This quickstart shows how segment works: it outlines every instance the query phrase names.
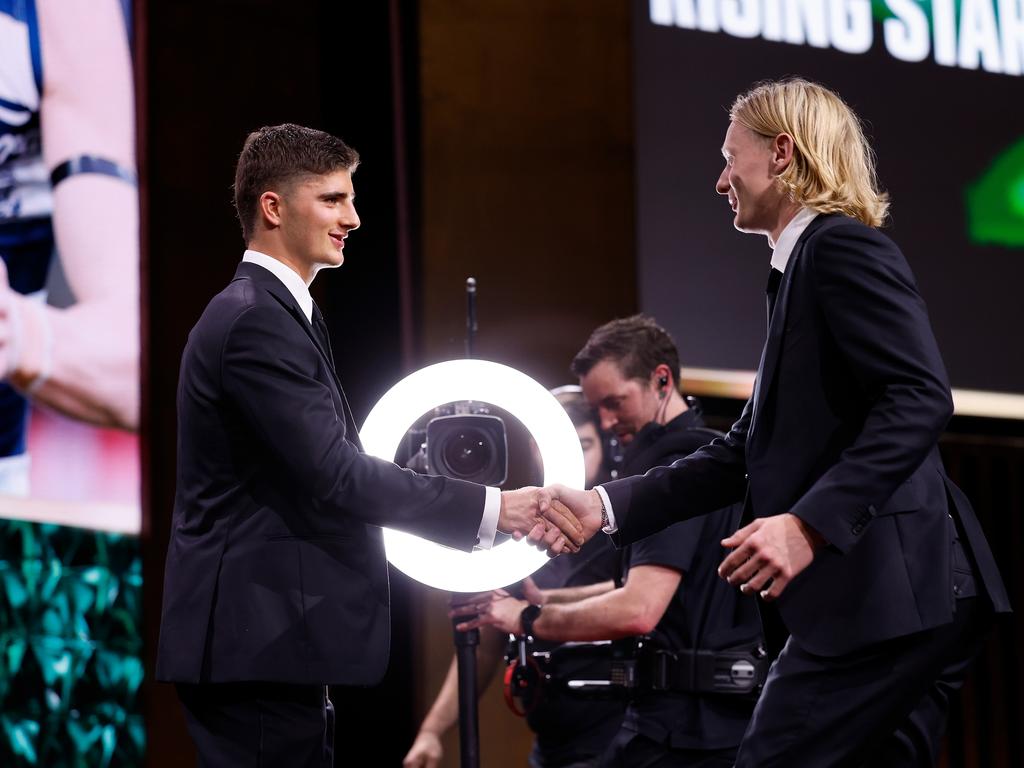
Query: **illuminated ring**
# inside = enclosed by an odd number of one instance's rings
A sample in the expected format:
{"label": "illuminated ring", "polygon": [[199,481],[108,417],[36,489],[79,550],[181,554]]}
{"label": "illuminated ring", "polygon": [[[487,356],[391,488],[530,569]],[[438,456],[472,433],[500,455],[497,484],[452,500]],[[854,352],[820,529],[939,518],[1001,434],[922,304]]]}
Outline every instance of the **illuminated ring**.
{"label": "illuminated ring", "polygon": [[[365,452],[392,462],[408,429],[427,412],[444,404],[463,400],[481,401],[502,408],[520,420],[537,443],[544,465],[544,485],[558,483],[582,489],[585,475],[583,456],[577,433],[564,409],[552,395],[532,378],[508,366],[481,360],[455,360],[436,364],[413,372],[383,395],[367,417],[360,434]],[[397,568],[419,582],[441,589],[460,592],[474,592],[499,588],[523,579],[547,562],[547,556],[526,542],[509,540],[489,550],[476,550],[470,553],[455,550],[406,533],[383,528],[387,559]]]}

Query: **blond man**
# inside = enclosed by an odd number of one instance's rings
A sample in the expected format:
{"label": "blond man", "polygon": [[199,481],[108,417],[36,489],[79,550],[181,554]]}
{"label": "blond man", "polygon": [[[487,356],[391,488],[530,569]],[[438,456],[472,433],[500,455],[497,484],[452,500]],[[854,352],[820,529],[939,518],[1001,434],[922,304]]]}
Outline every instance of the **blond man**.
{"label": "blond man", "polygon": [[769,327],[752,397],[726,437],[669,467],[582,493],[555,487],[552,492],[575,510],[589,532],[601,526],[627,543],[681,520],[745,499],[744,526],[721,543],[730,550],[718,573],[741,591],[759,595],[766,624],[781,618],[785,645],[771,671],[736,759],[741,768],[932,765],[936,760],[951,691],[958,687],[993,613],[1009,610],[1006,593],[970,503],[944,473],[936,444],[953,410],[947,376],[914,277],[900,249],[877,228],[885,221],[889,200],[878,188],[872,154],[856,115],[835,93],[803,79],[760,84],[734,101],[722,151],[725,163],[715,188],[729,203],[738,231],[767,236],[773,250],[767,296]]}

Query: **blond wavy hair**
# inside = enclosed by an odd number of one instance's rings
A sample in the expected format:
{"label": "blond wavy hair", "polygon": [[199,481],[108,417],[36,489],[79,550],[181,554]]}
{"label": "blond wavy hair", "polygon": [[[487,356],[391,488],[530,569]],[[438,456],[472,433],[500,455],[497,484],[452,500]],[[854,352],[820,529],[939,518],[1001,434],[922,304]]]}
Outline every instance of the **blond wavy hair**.
{"label": "blond wavy hair", "polygon": [[763,82],[736,98],[730,110],[730,119],[757,134],[772,139],[783,132],[794,138],[793,160],[778,178],[795,202],[820,213],[843,213],[873,227],[880,227],[887,217],[889,202],[888,194],[879,190],[873,152],[867,141],[858,117],[840,97],[823,86],[798,78]]}

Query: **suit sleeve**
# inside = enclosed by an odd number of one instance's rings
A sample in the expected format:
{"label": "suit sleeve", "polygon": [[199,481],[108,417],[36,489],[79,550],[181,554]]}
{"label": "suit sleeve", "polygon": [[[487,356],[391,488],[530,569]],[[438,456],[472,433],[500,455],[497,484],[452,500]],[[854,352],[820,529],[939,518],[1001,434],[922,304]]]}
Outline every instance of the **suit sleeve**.
{"label": "suit sleeve", "polygon": [[825,230],[809,250],[814,287],[823,318],[858,387],[870,404],[860,432],[839,458],[798,501],[792,510],[843,552],[848,550],[896,489],[917,468],[934,447],[953,411],[947,376],[930,325],[925,306],[906,261],[894,243],[875,230],[849,223]]}
{"label": "suit sleeve", "polygon": [[323,507],[368,524],[392,527],[467,551],[475,544],[484,506],[485,487],[449,478],[423,476],[361,452],[346,436],[345,416],[336,409],[330,388],[315,377],[321,364],[318,351],[298,325],[273,307],[256,306],[247,307],[233,322],[225,337],[221,363],[221,379],[224,392],[234,401],[255,436],[267,446],[281,466],[285,467],[298,486]]}
{"label": "suit sleeve", "polygon": [[740,417],[727,434],[667,467],[654,468],[642,476],[628,478],[601,485],[608,495],[616,516],[618,531],[614,536],[617,546],[634,542],[661,530],[674,523],[711,512],[742,500],[746,487],[745,443],[750,421],[752,404],[748,400]]}

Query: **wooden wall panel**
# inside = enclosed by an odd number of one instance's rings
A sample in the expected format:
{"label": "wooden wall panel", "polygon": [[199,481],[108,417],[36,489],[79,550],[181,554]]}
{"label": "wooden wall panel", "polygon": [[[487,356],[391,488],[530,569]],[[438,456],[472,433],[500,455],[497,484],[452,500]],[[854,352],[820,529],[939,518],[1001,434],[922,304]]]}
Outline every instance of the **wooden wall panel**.
{"label": "wooden wall panel", "polygon": [[[552,2],[422,0],[419,4],[421,161],[420,174],[420,361],[424,363],[462,356],[465,324],[464,280],[473,275],[479,282],[479,330],[476,355],[516,366],[550,387],[571,381],[568,364],[596,325],[636,310],[629,23],[627,4],[616,0],[560,0]],[[423,643],[417,661],[417,717],[423,717],[446,671],[453,649],[443,594],[420,587],[423,594],[419,615]],[[523,721],[506,711],[497,680],[481,706],[482,764],[490,768],[523,767],[532,738]],[[458,766],[457,733],[447,739],[444,766]]]}

